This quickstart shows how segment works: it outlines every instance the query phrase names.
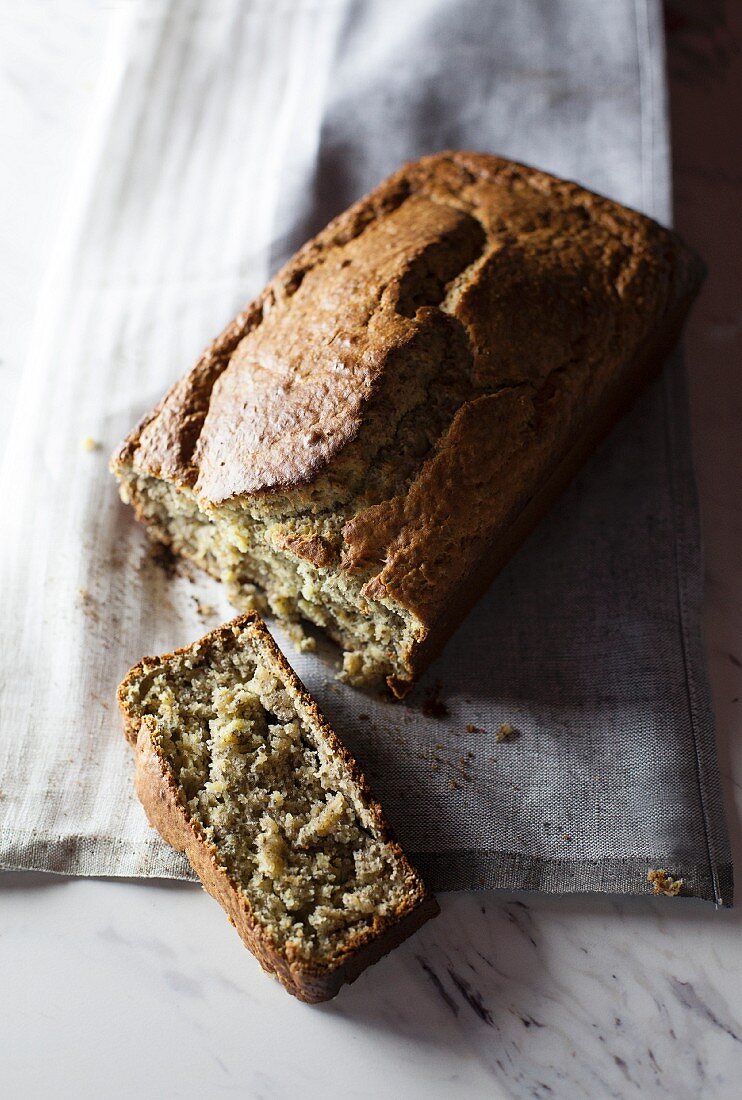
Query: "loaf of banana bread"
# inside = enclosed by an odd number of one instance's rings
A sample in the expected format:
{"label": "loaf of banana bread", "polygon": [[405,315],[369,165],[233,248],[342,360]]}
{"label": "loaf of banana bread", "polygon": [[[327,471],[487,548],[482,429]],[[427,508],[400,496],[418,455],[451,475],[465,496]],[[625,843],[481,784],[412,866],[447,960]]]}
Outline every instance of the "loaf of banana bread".
{"label": "loaf of banana bread", "polygon": [[551,175],[495,156],[444,152],[405,166],[303,247],[131,434],[111,460],[122,493],[152,534],[226,583],[233,603],[319,624],[343,647],[346,676],[354,682],[382,675],[400,696],[431,659],[573,474],[671,350],[702,275],[701,264],[676,236],[647,217]]}
{"label": "loaf of banana bread", "polygon": [[146,658],[130,671],[118,691],[128,739],[135,748],[137,790],[151,823],[174,848],[184,851],[208,892],[221,903],[247,946],[292,994],[307,1002],[326,1000],[439,911],[436,902],[398,845],[357,764],[319,713],[260,619],[253,613],[218,628],[190,647],[162,657]]}

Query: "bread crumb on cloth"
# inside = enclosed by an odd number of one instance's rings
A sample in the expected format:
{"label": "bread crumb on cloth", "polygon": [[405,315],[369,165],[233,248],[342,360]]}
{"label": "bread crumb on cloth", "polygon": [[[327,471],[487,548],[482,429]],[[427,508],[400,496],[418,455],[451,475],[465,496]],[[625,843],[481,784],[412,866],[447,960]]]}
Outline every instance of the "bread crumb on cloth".
{"label": "bread crumb on cloth", "polygon": [[647,873],[647,880],[652,886],[653,895],[676,896],[680,895],[684,882],[682,878],[676,879],[671,876],[663,869],[651,870]]}
{"label": "bread crumb on cloth", "polygon": [[442,689],[442,685],[440,681],[436,681],[427,692],[422,707],[422,711],[425,716],[440,719],[447,717],[450,713],[447,705],[440,697]]}

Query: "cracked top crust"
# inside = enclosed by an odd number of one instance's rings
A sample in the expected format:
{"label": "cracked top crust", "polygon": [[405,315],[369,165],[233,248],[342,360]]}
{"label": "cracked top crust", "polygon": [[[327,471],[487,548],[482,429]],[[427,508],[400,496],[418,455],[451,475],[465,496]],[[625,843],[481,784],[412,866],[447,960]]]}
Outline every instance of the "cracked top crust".
{"label": "cracked top crust", "polygon": [[434,613],[435,586],[474,560],[495,528],[517,512],[547,464],[559,461],[611,384],[700,281],[701,265],[674,234],[642,215],[566,181],[495,156],[467,153],[441,153],[407,165],[307,243],[127,439],[113,462],[191,488],[204,509],[256,495],[312,493],[322,508],[353,503],[343,531],[342,566],[368,573],[364,594],[374,599],[388,594],[426,619]]}

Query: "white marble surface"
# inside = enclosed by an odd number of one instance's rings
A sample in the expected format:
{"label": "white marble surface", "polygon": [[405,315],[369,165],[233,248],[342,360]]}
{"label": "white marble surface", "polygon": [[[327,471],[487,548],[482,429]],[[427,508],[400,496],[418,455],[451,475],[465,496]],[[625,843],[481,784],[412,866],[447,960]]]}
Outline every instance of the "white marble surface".
{"label": "white marble surface", "polygon": [[[742,1096],[742,941],[739,916],[691,901],[444,895],[442,915],[328,1006],[310,1008],[292,1000],[250,959],[215,903],[191,884],[92,881],[13,873],[0,876],[0,1093],[9,1097],[317,1096],[537,1097]],[[694,425],[708,567],[708,642],[722,765],[735,848],[738,852],[742,751],[735,739],[742,691],[742,590],[740,579],[742,435],[739,431],[742,251],[738,228],[742,175],[731,127],[742,88],[742,18],[712,0],[702,7],[679,0],[670,5],[678,223],[705,256],[712,272],[687,337]],[[0,227],[0,407],[6,412],[22,362],[36,287],[88,99],[111,3],[2,2],[0,11],[0,136],[5,153],[0,168],[5,211]]]}
{"label": "white marble surface", "polygon": [[344,1096],[596,1098],[613,1096],[738,1097],[742,1044],[739,921],[733,913],[715,914],[701,903],[588,901],[444,895],[442,916],[327,1006],[307,1007],[287,996],[248,956],[217,905],[192,885],[60,880],[45,875],[7,874],[2,895],[2,1009],[0,1073],[5,1096],[131,1097],[244,1095],[254,1098]]}

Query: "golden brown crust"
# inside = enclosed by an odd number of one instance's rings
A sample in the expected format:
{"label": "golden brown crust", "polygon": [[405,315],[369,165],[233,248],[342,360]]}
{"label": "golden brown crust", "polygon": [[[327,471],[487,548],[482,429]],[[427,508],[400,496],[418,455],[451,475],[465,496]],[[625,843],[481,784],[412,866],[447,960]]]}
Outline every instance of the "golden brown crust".
{"label": "golden brown crust", "polygon": [[280,543],[281,548],[303,559],[320,568],[329,566],[335,562],[337,556],[334,549],[327,540],[315,535],[316,536],[285,536]]}
{"label": "golden brown crust", "polygon": [[[288,549],[322,568],[337,564],[363,575],[368,600],[384,598],[414,614],[422,629],[406,657],[407,673],[393,679],[397,691],[422,670],[485,577],[518,545],[511,532],[529,529],[555,495],[543,486],[567,483],[552,470],[573,470],[662,363],[702,278],[702,265],[674,234],[642,215],[566,181],[492,155],[442,152],[406,166],[308,242],[125,444],[113,463],[190,487],[206,510],[236,499],[329,484],[347,519],[340,547],[296,546]],[[399,457],[412,429],[410,415],[437,405],[436,433],[419,452]],[[430,393],[411,405],[397,380],[427,362]],[[383,448],[385,476],[370,486],[358,464],[372,470]],[[385,435],[387,421],[398,426],[398,435]]]}
{"label": "golden brown crust", "polygon": [[536,492],[510,520],[506,528],[492,531],[478,558],[474,560],[457,587],[449,589],[448,598],[439,605],[438,614],[422,641],[409,652],[405,678],[388,677],[388,686],[395,696],[403,698],[416,680],[439,654],[455,630],[488,589],[499,572],[569,484],[587,459],[640,392],[659,371],[678,340],[687,311],[695,295],[694,287],[678,302],[674,312],[640,351],[630,369],[617,376],[602,405],[594,410],[588,430],[576,439],[561,461],[555,464]]}
{"label": "golden brown crust", "polygon": [[[268,972],[273,973],[291,994],[312,1004],[333,997],[343,984],[354,981],[363,970],[399,944],[439,911],[438,905],[402,851],[371,792],[362,770],[326,721],[258,616],[248,613],[206,634],[198,643],[159,657],[147,657],[130,670],[117,691],[124,722],[124,732],[136,756],[136,789],[150,823],[171,846],[185,854],[206,889],[221,904],[245,944]],[[266,929],[255,919],[249,903],[218,858],[217,849],[208,841],[198,821],[190,815],[169,766],[157,745],[153,719],[133,713],[127,701],[127,688],[141,679],[143,673],[196,648],[202,650],[217,640],[228,646],[245,631],[263,659],[279,672],[306,720],[310,720],[333,756],[339,759],[358,787],[360,796],[383,840],[392,847],[408,872],[410,887],[404,903],[392,916],[376,918],[370,927],[350,938],[330,964],[314,964],[273,943]]]}

